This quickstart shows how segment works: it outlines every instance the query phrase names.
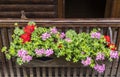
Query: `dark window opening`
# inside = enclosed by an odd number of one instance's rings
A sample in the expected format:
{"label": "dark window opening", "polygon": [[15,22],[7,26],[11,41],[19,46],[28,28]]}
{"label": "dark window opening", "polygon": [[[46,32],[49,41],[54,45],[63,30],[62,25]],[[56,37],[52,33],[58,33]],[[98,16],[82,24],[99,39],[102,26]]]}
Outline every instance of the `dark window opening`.
{"label": "dark window opening", "polygon": [[104,18],[105,9],[106,1],[107,0],[65,0],[65,17],[68,18]]}

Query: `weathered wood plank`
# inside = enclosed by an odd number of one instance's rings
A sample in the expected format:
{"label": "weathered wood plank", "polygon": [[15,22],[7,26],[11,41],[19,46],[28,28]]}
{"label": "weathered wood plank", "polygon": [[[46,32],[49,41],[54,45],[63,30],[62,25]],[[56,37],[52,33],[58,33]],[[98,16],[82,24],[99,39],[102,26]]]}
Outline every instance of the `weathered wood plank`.
{"label": "weathered wood plank", "polygon": [[[0,66],[0,77],[4,77],[2,75],[2,67]],[[1,66],[3,64],[0,63]]]}
{"label": "weathered wood plank", "polygon": [[116,77],[119,77],[120,75],[120,57],[119,59],[118,63],[119,62],[117,70]]}
{"label": "weathered wood plank", "polygon": [[[8,61],[9,65],[10,76],[14,77],[14,73],[13,68],[12,59]],[[13,31],[12,28],[10,30],[9,28],[7,32],[8,32],[9,43],[10,42],[12,41],[12,35]]]}
{"label": "weathered wood plank", "polygon": [[65,7],[64,9],[65,5],[65,0],[58,0],[58,17],[60,18],[64,18],[65,16]]}
{"label": "weathered wood plank", "polygon": [[93,68],[92,75],[91,77],[95,77],[97,74],[97,73]]}
{"label": "weathered wood plank", "polygon": [[44,66],[42,69],[42,77],[46,77],[46,68]]}
{"label": "weathered wood plank", "polygon": [[0,0],[0,4],[17,4],[15,3],[24,4],[31,4],[29,3],[34,4],[51,4],[55,2],[57,0]]}
{"label": "weathered wood plank", "polygon": [[[3,77],[4,74],[3,73],[4,73],[4,71],[6,71],[6,68],[4,68],[4,66],[6,63],[5,63],[5,57],[4,57],[4,54],[2,52],[0,52],[0,77]],[[0,50],[2,47],[4,45],[2,43],[3,41],[2,40],[1,28],[0,28]],[[5,69],[5,70],[4,69]]]}
{"label": "weathered wood plank", "polygon": [[106,6],[104,16],[106,18],[110,18],[111,17],[112,9],[113,5],[112,7],[113,1],[114,0],[106,0]]}
{"label": "weathered wood plank", "polygon": [[[78,62],[79,63],[68,62],[62,57],[60,58],[56,58],[50,61],[51,62],[44,62],[39,60],[33,60],[27,64],[22,64],[24,65],[20,66],[18,64],[18,68],[19,67],[25,66],[24,67],[80,67],[80,64],[82,63]],[[49,63],[49,66],[48,65],[48,63]],[[41,63],[42,63],[42,64],[41,65]],[[74,65],[75,66],[73,66],[73,65]]]}
{"label": "weathered wood plank", "polygon": [[80,72],[78,73],[80,73],[79,77],[84,77],[83,74],[83,70],[85,69],[81,68],[80,67]]}
{"label": "weathered wood plank", "polygon": [[68,66],[67,71],[67,76],[70,77],[70,68]]}
{"label": "weathered wood plank", "polygon": [[55,68],[55,77],[59,77],[58,74],[58,69],[60,68]]}
{"label": "weathered wood plank", "polygon": [[116,41],[117,37],[117,32],[118,32],[117,28],[112,28],[113,30],[113,41],[116,45],[117,39]]}
{"label": "weathered wood plank", "polygon": [[[52,68],[50,66],[48,69],[48,77],[52,77]],[[55,72],[54,71],[54,73],[55,73]]]}
{"label": "weathered wood plank", "polygon": [[120,0],[113,0],[112,3],[112,4],[111,17],[115,18],[119,18],[120,16],[120,7],[119,3],[120,5]]}
{"label": "weathered wood plank", "polygon": [[31,66],[30,71],[30,77],[34,77],[33,68]]}
{"label": "weathered wood plank", "polygon": [[26,12],[35,12],[35,11],[39,12],[39,11],[44,12],[48,12],[55,11],[53,10],[57,7],[54,5],[41,5],[37,4],[39,5],[33,4],[29,5],[31,4],[21,4],[23,5],[17,4],[6,4],[8,5],[1,4],[0,7],[0,11],[4,13],[5,12],[13,12],[11,11],[17,12],[21,12],[23,10]]}
{"label": "weathered wood plank", "polygon": [[77,68],[75,68],[77,67],[73,68],[73,77],[77,77]]}
{"label": "weathered wood plank", "polygon": [[64,68],[61,68],[61,77],[65,77],[65,73]]}
{"label": "weathered wood plank", "polygon": [[86,73],[86,77],[90,77],[88,76],[90,75],[92,70],[90,70],[92,69],[88,67]]}
{"label": "weathered wood plank", "polygon": [[26,68],[24,67],[22,68],[23,72],[23,76],[26,77],[30,77],[27,75]]}
{"label": "weathered wood plank", "polygon": [[20,68],[18,67],[16,67],[16,71],[17,77],[21,77]]}
{"label": "weathered wood plank", "polygon": [[[8,46],[9,43],[8,38],[7,29],[6,28],[2,28],[1,31],[2,39],[3,45],[8,47],[9,45]],[[7,77],[8,77],[9,74],[7,68],[8,70],[8,65],[5,58],[3,58],[2,65],[4,73],[4,76]]]}
{"label": "weathered wood plank", "polygon": [[[56,17],[55,13],[56,14],[55,12],[25,12],[26,17],[29,18],[39,18],[43,17],[43,18]],[[0,17],[3,18],[21,18],[21,12],[0,12]]]}
{"label": "weathered wood plank", "polygon": [[38,67],[36,67],[36,77],[40,77],[40,68]]}
{"label": "weathered wood plank", "polygon": [[118,34],[116,41],[117,48],[119,48],[120,44],[120,26],[118,29],[117,36]]}
{"label": "weathered wood plank", "polygon": [[19,27],[20,26],[25,26],[22,24],[25,24],[29,21],[33,21],[37,23],[37,25],[43,24],[42,25],[46,26],[50,27],[48,26],[54,25],[58,27],[60,26],[61,27],[66,27],[64,26],[69,27],[88,27],[86,26],[93,27],[110,27],[108,26],[115,27],[120,27],[119,23],[120,25],[120,19],[58,19],[56,18],[52,19],[54,18],[50,19],[52,18],[37,19],[29,19],[25,20],[15,19],[8,18],[10,19],[0,19],[0,27],[15,27],[13,24],[16,22],[20,23]]}
{"label": "weathered wood plank", "polygon": [[12,77],[14,77],[14,74],[13,67],[11,59],[9,62],[8,60],[9,65],[9,69],[10,75]]}
{"label": "weathered wood plank", "polygon": [[104,76],[105,77],[110,77],[110,75],[112,68],[111,70],[112,64],[112,62],[110,62],[106,61],[106,70]]}
{"label": "weathered wood plank", "polygon": [[118,66],[118,60],[114,60],[112,66],[110,75],[111,77],[116,75],[117,70]]}

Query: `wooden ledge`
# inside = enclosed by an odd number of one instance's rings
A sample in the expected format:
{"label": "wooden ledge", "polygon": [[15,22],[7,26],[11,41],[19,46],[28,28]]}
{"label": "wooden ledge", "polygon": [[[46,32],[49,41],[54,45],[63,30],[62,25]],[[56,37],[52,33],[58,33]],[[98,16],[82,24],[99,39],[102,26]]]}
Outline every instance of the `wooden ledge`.
{"label": "wooden ledge", "polygon": [[88,27],[89,24],[89,27],[109,27],[107,26],[116,27],[120,27],[120,19],[119,18],[115,19],[114,18],[108,19],[102,18],[104,19],[64,19],[52,18],[50,19],[29,19],[25,20],[21,19],[0,19],[0,27],[15,27],[14,24],[16,22],[17,22],[21,25],[19,26],[25,26],[22,24],[25,24],[30,21],[33,21],[37,23],[37,25],[41,25],[48,26],[52,25],[56,26],[60,27],[58,26],[63,27],[61,26],[66,27],[64,26],[71,27],[78,27],[83,26],[84,27]]}

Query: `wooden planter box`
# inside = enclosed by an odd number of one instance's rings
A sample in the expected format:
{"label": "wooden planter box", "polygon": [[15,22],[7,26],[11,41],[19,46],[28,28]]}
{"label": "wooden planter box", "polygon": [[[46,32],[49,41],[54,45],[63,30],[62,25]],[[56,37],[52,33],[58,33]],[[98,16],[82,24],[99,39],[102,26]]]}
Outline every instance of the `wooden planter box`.
{"label": "wooden planter box", "polygon": [[[119,77],[120,75],[120,65],[119,60],[111,62],[105,61],[106,63],[106,69],[104,73],[103,74],[99,74],[92,69],[88,67],[83,67],[81,63],[74,63],[65,61],[62,57],[60,58],[54,58],[50,60],[46,61],[36,60],[34,60],[27,64],[21,65],[23,66],[18,66],[15,62],[14,60],[9,60],[11,61],[6,60],[3,53],[0,53],[1,57],[0,64],[1,62],[0,71],[0,77],[10,77],[8,76],[15,77],[52,77],[97,77],[95,76],[102,77]],[[11,36],[13,32],[15,26],[13,25],[16,21],[17,22],[19,23],[21,27],[25,25],[28,21],[32,21],[31,20],[36,22],[38,26],[48,27],[52,26],[56,26],[60,31],[65,31],[69,29],[73,29],[77,31],[75,32],[90,32],[93,28],[97,28],[97,27],[101,28],[102,31],[101,32],[105,34],[109,33],[108,32],[108,28],[109,26],[112,27],[113,33],[113,40],[116,44],[118,48],[120,45],[120,20],[118,19],[50,19],[28,20],[22,20],[16,19],[10,20],[6,20],[2,19],[4,20],[0,20],[0,34],[1,32],[0,39],[0,49],[2,46],[6,46],[8,47],[11,40],[12,40]]]}
{"label": "wooden planter box", "polygon": [[[64,57],[56,58],[55,57],[53,58],[49,57],[49,58],[42,60],[44,59],[40,60],[42,59],[34,59],[30,62],[28,64],[24,64],[21,66],[18,65],[18,67],[77,67],[75,66],[80,67],[81,67],[81,63],[80,62],[76,63],[74,63],[70,61],[71,62],[66,61]],[[49,60],[48,61],[48,59],[49,59]]]}
{"label": "wooden planter box", "polygon": [[[37,73],[40,72],[38,75],[38,76],[43,77],[50,77],[48,76],[53,77],[86,77],[84,76],[91,77],[99,76],[101,77],[107,74],[108,77],[110,76],[110,73],[108,73],[112,71],[115,76],[116,74],[117,66],[116,66],[118,62],[119,61],[110,62],[107,60],[105,60],[106,68],[106,69],[105,73],[101,74],[99,74],[91,68],[89,67],[85,67],[80,63],[82,62],[75,63],[71,62],[67,62],[63,57],[61,58],[55,58],[47,61],[35,60],[34,60],[27,64],[23,64],[22,66],[17,65],[17,68],[21,68],[25,71],[23,72],[27,74],[25,75],[29,77],[29,72],[30,74],[33,73]],[[35,71],[34,69],[36,69],[36,72]]]}

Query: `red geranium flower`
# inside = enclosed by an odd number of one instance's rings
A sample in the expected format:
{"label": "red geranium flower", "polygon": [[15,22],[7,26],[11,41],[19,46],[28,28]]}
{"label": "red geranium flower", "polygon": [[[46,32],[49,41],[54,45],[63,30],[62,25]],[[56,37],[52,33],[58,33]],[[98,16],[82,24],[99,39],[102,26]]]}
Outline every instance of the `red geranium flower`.
{"label": "red geranium flower", "polygon": [[106,42],[110,43],[110,36],[107,35],[105,36],[104,37],[106,41]]}
{"label": "red geranium flower", "polygon": [[116,48],[115,44],[111,44],[113,43],[109,44],[108,43],[108,47],[112,50],[116,50]]}
{"label": "red geranium flower", "polygon": [[35,30],[35,26],[33,25],[29,26],[28,24],[24,29],[24,32],[28,34],[30,34]]}
{"label": "red geranium flower", "polygon": [[31,39],[29,34],[25,33],[20,36],[20,37],[23,41],[23,43],[31,41],[29,40]]}

